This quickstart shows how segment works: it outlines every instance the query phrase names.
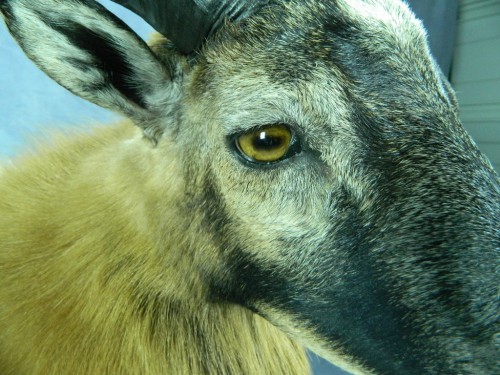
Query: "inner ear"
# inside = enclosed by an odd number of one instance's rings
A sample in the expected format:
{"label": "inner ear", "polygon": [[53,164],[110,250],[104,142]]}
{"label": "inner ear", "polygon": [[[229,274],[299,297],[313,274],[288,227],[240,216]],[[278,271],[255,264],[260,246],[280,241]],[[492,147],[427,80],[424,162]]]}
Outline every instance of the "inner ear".
{"label": "inner ear", "polygon": [[[100,85],[92,86],[92,82],[87,89],[90,91],[98,91],[104,89],[104,86],[110,84],[128,99],[143,109],[147,109],[148,106],[145,99],[143,88],[134,83],[130,78],[134,76],[134,70],[129,62],[120,50],[112,48],[112,44],[107,41],[87,27],[72,21],[58,24],[54,22],[49,23],[50,27],[66,36],[67,39],[81,50],[93,56],[95,67],[105,75],[105,81]],[[81,64],[78,59],[72,59],[72,64]],[[79,67],[83,70],[86,68],[84,64]]]}

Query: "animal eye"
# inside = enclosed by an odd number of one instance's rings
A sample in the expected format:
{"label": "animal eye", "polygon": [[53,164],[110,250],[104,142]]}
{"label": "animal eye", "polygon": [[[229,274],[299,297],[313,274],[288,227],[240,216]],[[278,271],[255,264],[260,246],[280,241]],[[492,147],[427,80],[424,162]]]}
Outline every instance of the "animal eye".
{"label": "animal eye", "polygon": [[275,162],[290,156],[290,150],[293,143],[293,134],[289,127],[283,124],[277,124],[255,129],[238,136],[235,141],[238,150],[244,157],[250,161],[258,163],[270,163]]}

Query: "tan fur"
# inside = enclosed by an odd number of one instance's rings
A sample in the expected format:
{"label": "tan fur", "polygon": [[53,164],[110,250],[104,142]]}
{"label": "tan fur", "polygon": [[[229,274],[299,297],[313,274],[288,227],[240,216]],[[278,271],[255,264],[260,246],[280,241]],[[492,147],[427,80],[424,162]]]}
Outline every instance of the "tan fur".
{"label": "tan fur", "polygon": [[[498,178],[461,127],[455,97],[429,53],[422,27],[404,4],[396,0],[276,1],[241,23],[227,23],[192,56],[180,56],[169,42],[159,37],[151,49],[105,9],[90,0],[2,0],[0,6],[8,28],[28,56],[53,79],[81,97],[126,116],[132,121],[69,139],[58,137],[35,156],[22,158],[5,167],[0,178],[0,375],[67,374],[304,374],[310,372],[301,344],[356,374],[488,375],[499,372],[494,335],[498,333],[496,265],[498,242],[500,187]],[[287,124],[295,139],[284,158],[267,165],[247,160],[236,143],[242,134],[276,124]]]}
{"label": "tan fur", "polygon": [[[184,216],[182,175],[178,169],[173,144],[154,149],[143,139],[140,131],[129,124],[121,124],[70,140],[59,137],[55,149],[47,148],[35,156],[24,157],[5,169],[0,185],[0,364],[1,375],[75,374],[307,374],[309,366],[303,350],[270,323],[239,306],[208,301],[201,270],[216,252],[208,238],[199,238],[198,222],[184,222]],[[192,243],[204,243],[196,247]]]}

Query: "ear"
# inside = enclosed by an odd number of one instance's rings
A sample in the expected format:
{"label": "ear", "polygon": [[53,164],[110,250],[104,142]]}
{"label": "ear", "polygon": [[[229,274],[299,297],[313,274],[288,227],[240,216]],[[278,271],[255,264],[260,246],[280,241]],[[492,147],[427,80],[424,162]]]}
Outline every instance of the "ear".
{"label": "ear", "polygon": [[181,65],[174,63],[163,65],[146,44],[127,26],[98,3],[88,0],[0,0],[0,9],[9,30],[24,51],[35,64],[57,82],[75,94],[98,105],[126,115],[143,128],[146,135],[155,141],[162,132],[165,125],[159,122],[170,117],[168,112],[173,110],[179,97],[179,83],[182,77]]}

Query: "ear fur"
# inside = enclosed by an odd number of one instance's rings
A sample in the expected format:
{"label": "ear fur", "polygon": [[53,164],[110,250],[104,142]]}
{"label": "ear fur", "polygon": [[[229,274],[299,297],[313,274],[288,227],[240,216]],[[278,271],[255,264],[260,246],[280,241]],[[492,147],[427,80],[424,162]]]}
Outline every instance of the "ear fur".
{"label": "ear fur", "polygon": [[129,27],[99,4],[89,0],[0,0],[0,9],[9,30],[24,51],[36,65],[57,82],[75,94],[98,105],[126,115],[142,128],[147,137],[156,141],[167,125],[161,122],[170,117],[169,112],[173,111],[180,95],[179,84],[182,77],[182,70],[179,63],[163,64],[145,44]]}

